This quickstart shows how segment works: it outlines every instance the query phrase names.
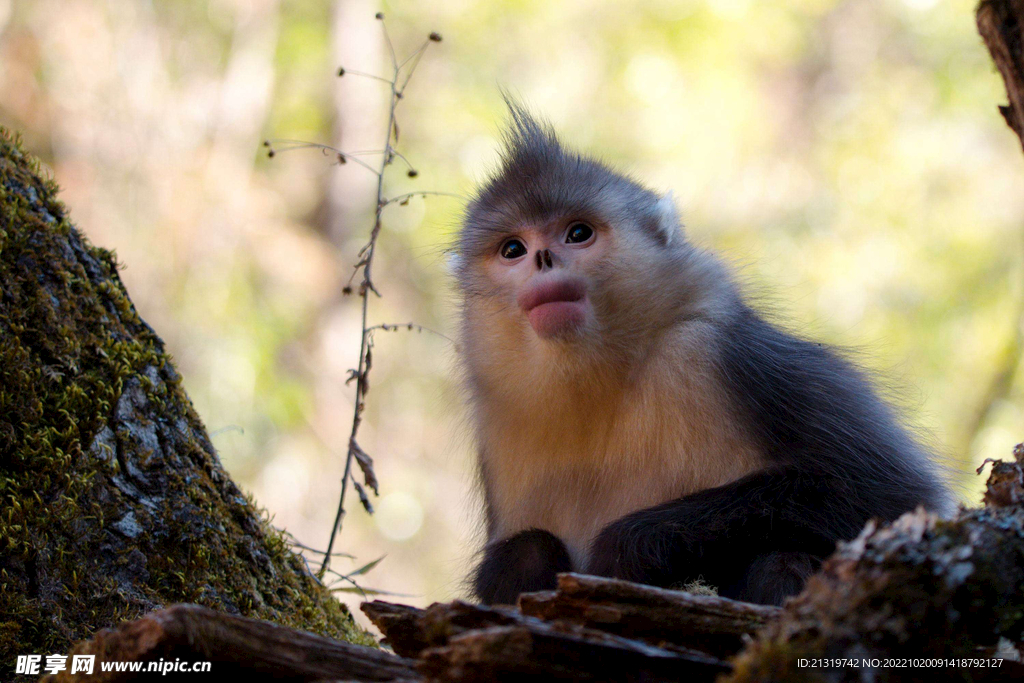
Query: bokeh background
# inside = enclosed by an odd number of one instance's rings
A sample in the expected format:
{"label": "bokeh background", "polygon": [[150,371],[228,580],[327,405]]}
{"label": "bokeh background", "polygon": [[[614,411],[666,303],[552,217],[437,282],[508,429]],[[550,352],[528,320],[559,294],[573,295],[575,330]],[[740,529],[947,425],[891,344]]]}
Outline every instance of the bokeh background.
{"label": "bokeh background", "polygon": [[[166,340],[227,469],[301,544],[324,548],[333,519],[352,412],[352,387],[344,384],[359,348],[358,298],[341,296],[370,225],[376,179],[353,163],[339,166],[317,152],[292,152],[267,159],[260,142],[267,137],[319,141],[351,150],[380,149],[384,132],[386,87],[369,79],[334,76],[339,66],[387,75],[388,56],[374,12],[383,11],[399,55],[414,51],[432,30],[445,36],[427,52],[399,109],[400,148],[420,172],[413,180],[397,165],[386,181],[388,195],[419,189],[468,195],[494,162],[502,113],[500,86],[517,93],[571,142],[677,195],[692,240],[720,250],[740,268],[751,291],[796,329],[862,351],[861,358],[900,399],[909,418],[961,474],[964,500],[977,500],[978,484],[971,471],[984,457],[1004,456],[1024,435],[1024,379],[1018,376],[1024,308],[1024,155],[997,112],[1004,90],[973,25],[974,0],[645,0],[634,2],[514,0],[373,3],[365,0],[0,0],[0,123],[21,132],[27,147],[50,166],[75,223],[97,244],[116,250],[127,286],[140,312]],[[455,375],[455,301],[444,258],[465,201],[433,196],[387,210],[375,280],[384,297],[371,302],[371,323],[415,321],[440,333],[378,333],[362,444],[375,458],[382,489],[372,518],[352,500],[338,547],[356,557],[334,561],[343,572],[385,555],[358,583],[406,595],[416,605],[458,596],[479,535],[479,503],[472,489],[472,456]]]}

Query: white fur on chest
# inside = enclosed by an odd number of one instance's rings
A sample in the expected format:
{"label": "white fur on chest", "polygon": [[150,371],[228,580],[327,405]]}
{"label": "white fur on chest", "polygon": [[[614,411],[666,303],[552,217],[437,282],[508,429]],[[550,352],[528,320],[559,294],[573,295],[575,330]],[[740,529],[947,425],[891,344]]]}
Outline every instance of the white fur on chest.
{"label": "white fur on chest", "polygon": [[502,400],[499,405],[485,406],[481,414],[481,451],[492,521],[491,538],[503,538],[530,527],[548,530],[566,542],[578,570],[584,565],[589,544],[604,526],[628,513],[727,483],[762,467],[762,460],[728,409],[699,334],[679,338],[671,351],[647,360],[637,374],[621,382],[603,386],[546,380],[538,375],[524,378],[520,400]]}

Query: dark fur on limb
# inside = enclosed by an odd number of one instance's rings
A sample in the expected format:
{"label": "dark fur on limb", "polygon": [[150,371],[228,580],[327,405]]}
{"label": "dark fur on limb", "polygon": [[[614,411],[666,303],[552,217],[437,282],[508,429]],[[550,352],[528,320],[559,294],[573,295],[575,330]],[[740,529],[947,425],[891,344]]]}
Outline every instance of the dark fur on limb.
{"label": "dark fur on limb", "polygon": [[538,591],[553,586],[558,573],[571,571],[571,559],[563,543],[549,532],[537,529],[530,529],[510,538],[497,541],[486,549],[484,558],[477,570],[474,582],[475,593],[487,604],[514,604],[519,593]]}

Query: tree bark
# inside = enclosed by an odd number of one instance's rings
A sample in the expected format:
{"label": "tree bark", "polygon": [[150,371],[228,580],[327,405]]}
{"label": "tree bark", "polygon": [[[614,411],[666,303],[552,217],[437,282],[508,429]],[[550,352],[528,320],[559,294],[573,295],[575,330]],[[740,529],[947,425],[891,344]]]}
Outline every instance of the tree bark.
{"label": "tree bark", "polygon": [[288,541],[226,475],[158,335],[138,316],[118,275],[113,253],[90,245],[70,222],[52,181],[43,179],[38,163],[22,152],[12,135],[0,128],[0,501],[0,666],[13,665],[14,654],[59,654],[100,627],[115,624],[171,603],[190,602],[237,614],[267,619],[343,639],[372,642],[341,605],[311,575],[302,558],[291,552]]}

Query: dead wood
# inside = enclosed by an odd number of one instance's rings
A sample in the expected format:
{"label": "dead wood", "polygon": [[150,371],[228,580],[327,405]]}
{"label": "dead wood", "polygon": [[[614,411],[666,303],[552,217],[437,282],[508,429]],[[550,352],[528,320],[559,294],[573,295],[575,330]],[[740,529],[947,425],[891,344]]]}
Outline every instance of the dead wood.
{"label": "dead wood", "polygon": [[458,602],[431,605],[418,619],[419,625],[418,639],[429,641],[433,646],[421,652],[419,669],[431,680],[457,681],[502,680],[524,676],[541,676],[550,680],[676,681],[680,680],[709,681],[730,669],[722,660],[702,652],[682,647],[663,648],[567,622],[545,622],[509,609],[486,607]]}
{"label": "dead wood", "polygon": [[559,620],[599,629],[625,637],[642,639],[653,644],[672,643],[698,649],[723,657],[734,655],[743,644],[742,636],[754,634],[781,611],[776,607],[750,604],[724,598],[664,589],[606,578],[576,574],[559,575],[557,591],[522,595],[519,606],[524,614],[550,621]]}
{"label": "dead wood", "polygon": [[431,645],[429,636],[419,624],[425,610],[409,606],[376,600],[361,604],[361,609],[385,636],[382,644],[389,646],[399,655],[407,657],[416,657],[423,650]]}

